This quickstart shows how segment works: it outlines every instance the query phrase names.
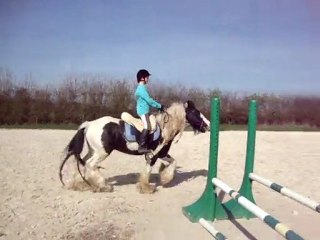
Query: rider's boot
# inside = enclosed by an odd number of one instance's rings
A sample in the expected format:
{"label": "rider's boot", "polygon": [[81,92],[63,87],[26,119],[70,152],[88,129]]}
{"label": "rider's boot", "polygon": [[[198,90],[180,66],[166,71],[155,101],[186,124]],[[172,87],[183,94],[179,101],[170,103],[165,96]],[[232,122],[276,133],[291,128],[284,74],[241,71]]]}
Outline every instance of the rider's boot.
{"label": "rider's boot", "polygon": [[147,147],[149,132],[147,129],[143,129],[142,133],[141,133],[139,141],[139,145],[138,152],[143,154],[147,153],[151,152],[150,151]]}

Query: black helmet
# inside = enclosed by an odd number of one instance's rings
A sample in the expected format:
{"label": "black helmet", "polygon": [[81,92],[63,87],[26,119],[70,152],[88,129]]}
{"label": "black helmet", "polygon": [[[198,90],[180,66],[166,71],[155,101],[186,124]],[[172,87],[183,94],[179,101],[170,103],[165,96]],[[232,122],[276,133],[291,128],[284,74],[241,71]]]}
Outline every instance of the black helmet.
{"label": "black helmet", "polygon": [[151,75],[148,71],[144,69],[140,69],[137,73],[137,80],[138,84],[139,82],[142,78],[149,77]]}

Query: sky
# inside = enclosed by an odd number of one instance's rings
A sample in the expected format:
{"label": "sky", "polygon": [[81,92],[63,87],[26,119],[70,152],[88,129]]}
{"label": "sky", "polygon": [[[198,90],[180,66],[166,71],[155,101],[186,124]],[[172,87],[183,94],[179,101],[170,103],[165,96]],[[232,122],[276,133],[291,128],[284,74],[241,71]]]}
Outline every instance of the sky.
{"label": "sky", "polygon": [[112,78],[134,80],[137,71],[141,68],[148,69],[152,74],[151,82],[158,82],[168,84],[178,84],[191,87],[237,92],[258,92],[282,94],[320,94],[320,1],[316,0],[183,0],[175,1],[169,0],[29,0],[0,0],[0,68],[10,69],[19,80],[29,74],[36,83],[44,84],[61,81],[69,74],[103,74]]}

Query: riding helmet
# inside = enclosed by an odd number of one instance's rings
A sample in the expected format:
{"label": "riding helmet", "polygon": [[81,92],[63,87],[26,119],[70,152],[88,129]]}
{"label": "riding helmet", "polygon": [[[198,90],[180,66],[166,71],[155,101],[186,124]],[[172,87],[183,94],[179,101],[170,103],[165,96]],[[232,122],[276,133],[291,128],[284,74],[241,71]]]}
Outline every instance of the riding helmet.
{"label": "riding helmet", "polygon": [[144,69],[140,69],[137,73],[137,80],[138,84],[139,82],[142,78],[149,77],[151,75],[148,71]]}

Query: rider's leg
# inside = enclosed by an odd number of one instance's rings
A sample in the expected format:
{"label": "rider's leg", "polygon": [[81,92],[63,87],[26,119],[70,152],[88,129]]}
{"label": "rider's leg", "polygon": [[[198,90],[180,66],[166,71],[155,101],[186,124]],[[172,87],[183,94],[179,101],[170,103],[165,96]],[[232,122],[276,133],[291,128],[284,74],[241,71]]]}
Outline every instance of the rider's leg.
{"label": "rider's leg", "polygon": [[149,115],[147,114],[140,116],[141,120],[142,120],[144,129],[143,130],[140,136],[139,142],[139,146],[138,151],[140,153],[146,153],[150,152],[147,148],[149,132],[151,129],[151,125],[149,117]]}

